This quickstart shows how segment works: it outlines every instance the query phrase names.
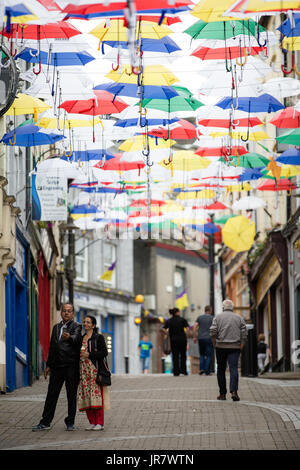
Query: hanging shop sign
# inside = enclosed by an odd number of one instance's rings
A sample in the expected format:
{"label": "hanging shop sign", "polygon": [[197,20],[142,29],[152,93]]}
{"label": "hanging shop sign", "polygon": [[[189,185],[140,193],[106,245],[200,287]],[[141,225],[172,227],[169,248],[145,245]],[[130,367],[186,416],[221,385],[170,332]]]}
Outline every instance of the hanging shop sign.
{"label": "hanging shop sign", "polygon": [[67,179],[62,177],[39,175],[32,175],[32,220],[47,221],[67,221]]}
{"label": "hanging shop sign", "polygon": [[259,282],[258,280],[256,293],[257,301],[257,305],[259,305],[263,299],[268,290],[277,279],[281,273],[281,268],[278,260],[274,255],[266,266],[262,273],[260,275]]}

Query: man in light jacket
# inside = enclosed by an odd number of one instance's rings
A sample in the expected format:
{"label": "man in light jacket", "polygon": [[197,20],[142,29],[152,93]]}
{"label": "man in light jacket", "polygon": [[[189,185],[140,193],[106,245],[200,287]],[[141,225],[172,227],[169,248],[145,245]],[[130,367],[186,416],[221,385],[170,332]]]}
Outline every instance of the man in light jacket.
{"label": "man in light jacket", "polygon": [[210,330],[210,334],[212,338],[213,344],[216,350],[217,370],[217,377],[220,394],[217,398],[219,400],[226,400],[226,395],[227,391],[226,386],[226,378],[225,374],[227,362],[228,362],[230,374],[230,390],[232,401],[239,401],[240,399],[237,392],[238,390],[238,362],[241,350],[242,350],[245,344],[247,335],[246,325],[244,319],[238,315],[233,313],[234,303],[229,299],[223,300],[223,312],[214,317]]}

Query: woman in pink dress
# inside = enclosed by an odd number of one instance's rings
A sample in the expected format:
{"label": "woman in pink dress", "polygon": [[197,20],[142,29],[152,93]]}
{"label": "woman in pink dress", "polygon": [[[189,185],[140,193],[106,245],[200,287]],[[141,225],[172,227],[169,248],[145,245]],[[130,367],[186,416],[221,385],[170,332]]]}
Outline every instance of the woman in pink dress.
{"label": "woman in pink dress", "polygon": [[109,397],[107,388],[97,384],[96,379],[98,366],[97,362],[106,357],[108,353],[104,337],[104,335],[97,333],[96,320],[92,315],[87,315],[83,322],[85,333],[82,339],[82,344],[80,354],[80,381],[78,389],[78,407],[79,411],[86,412],[90,425],[85,430],[104,430],[104,409],[109,409]]}

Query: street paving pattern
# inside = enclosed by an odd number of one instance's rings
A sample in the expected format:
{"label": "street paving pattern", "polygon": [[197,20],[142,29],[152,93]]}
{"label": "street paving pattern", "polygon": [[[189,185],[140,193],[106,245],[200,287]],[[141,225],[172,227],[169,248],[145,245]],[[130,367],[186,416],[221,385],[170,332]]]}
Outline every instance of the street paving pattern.
{"label": "street paving pattern", "polygon": [[192,375],[185,377],[175,377],[165,374],[153,374],[146,376],[125,375],[113,376],[113,383],[110,392],[111,410],[105,413],[105,430],[97,433],[84,431],[87,424],[85,413],[77,413],[74,433],[66,433],[63,420],[66,412],[66,395],[63,389],[57,407],[56,414],[50,430],[33,434],[31,428],[40,420],[47,389],[47,382],[42,378],[31,386],[0,396],[0,449],[5,450],[145,450],[236,450],[300,450],[300,380],[277,380],[257,378],[240,378],[239,393],[241,397],[241,402],[232,402],[228,393],[226,401],[217,401],[218,388],[215,375],[207,377]]}

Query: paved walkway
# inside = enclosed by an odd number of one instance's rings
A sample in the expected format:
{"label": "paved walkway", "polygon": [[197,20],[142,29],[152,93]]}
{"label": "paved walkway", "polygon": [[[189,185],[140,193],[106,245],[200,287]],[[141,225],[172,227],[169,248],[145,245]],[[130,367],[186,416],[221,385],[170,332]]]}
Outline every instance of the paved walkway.
{"label": "paved walkway", "polygon": [[111,409],[105,413],[105,431],[85,431],[87,420],[84,413],[78,413],[76,419],[76,431],[66,433],[63,419],[66,413],[66,394],[62,391],[51,430],[33,433],[31,428],[39,422],[43,407],[48,382],[43,377],[32,386],[20,389],[8,394],[0,395],[0,450],[104,450],[108,451],[163,450],[181,451],[198,450],[300,450],[300,380],[276,380],[264,378],[240,378],[239,394],[241,398],[241,402],[233,402],[228,395],[227,401],[215,400],[218,393],[216,376],[203,376],[195,375],[175,377],[165,374],[155,374],[147,376],[139,376],[125,375],[113,376],[113,384],[110,389]]}

